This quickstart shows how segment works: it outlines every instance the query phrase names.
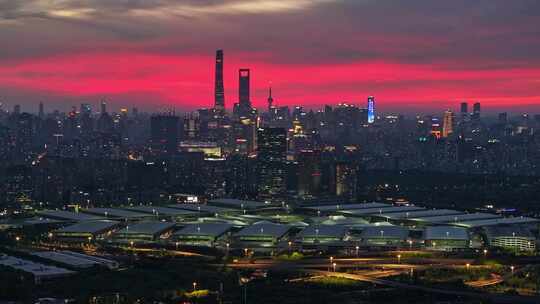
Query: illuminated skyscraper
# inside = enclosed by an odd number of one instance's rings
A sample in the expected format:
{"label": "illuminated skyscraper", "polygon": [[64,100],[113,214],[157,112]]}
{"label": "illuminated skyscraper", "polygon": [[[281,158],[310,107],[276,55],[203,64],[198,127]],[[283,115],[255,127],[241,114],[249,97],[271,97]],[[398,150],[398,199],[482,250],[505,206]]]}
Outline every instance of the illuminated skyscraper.
{"label": "illuminated skyscraper", "polygon": [[282,196],[285,192],[285,186],[286,170],[285,166],[287,147],[286,130],[283,128],[266,128],[258,130],[257,142],[258,194],[258,198],[265,200],[274,200]]}
{"label": "illuminated skyscraper", "polygon": [[216,50],[215,77],[215,103],[214,108],[217,114],[223,115],[225,110],[224,86],[223,77],[223,50]]}
{"label": "illuminated skyscraper", "polygon": [[367,120],[370,124],[375,122],[375,99],[373,96],[369,96],[368,98],[367,113],[368,118]]}
{"label": "illuminated skyscraper", "polygon": [[80,111],[81,115],[85,115],[86,114],[91,115],[92,110],[91,109],[91,105],[86,103],[82,103],[80,106]]}
{"label": "illuminated skyscraper", "polygon": [[194,139],[198,137],[199,136],[200,128],[200,116],[195,112],[196,113],[191,113],[187,114],[184,118],[184,122],[183,130],[184,132],[183,137],[189,139]]}
{"label": "illuminated skyscraper", "polygon": [[337,162],[335,165],[335,187],[334,191],[337,196],[344,197],[351,199],[355,198],[357,193],[358,165],[354,162]]}
{"label": "illuminated skyscraper", "polygon": [[451,134],[453,133],[454,118],[454,114],[452,111],[448,110],[446,111],[445,111],[443,119],[443,126],[442,137],[446,138],[447,137]]}
{"label": "illuminated skyscraper", "polygon": [[250,69],[240,69],[239,72],[239,112],[240,116],[248,116],[251,112],[252,108],[250,98]]}

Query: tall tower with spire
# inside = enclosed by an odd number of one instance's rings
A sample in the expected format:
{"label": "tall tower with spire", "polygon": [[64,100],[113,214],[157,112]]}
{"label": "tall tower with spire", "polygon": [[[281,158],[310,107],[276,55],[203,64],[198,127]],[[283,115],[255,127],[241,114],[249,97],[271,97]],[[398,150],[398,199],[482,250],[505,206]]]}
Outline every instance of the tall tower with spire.
{"label": "tall tower with spire", "polygon": [[269,95],[267,100],[268,106],[268,112],[270,113],[272,110],[273,104],[273,100],[274,102],[272,95],[272,87],[270,84],[269,89]]}
{"label": "tall tower with spire", "polygon": [[225,111],[224,85],[223,78],[223,50],[216,50],[215,69],[215,101],[214,110],[219,114],[223,115]]}

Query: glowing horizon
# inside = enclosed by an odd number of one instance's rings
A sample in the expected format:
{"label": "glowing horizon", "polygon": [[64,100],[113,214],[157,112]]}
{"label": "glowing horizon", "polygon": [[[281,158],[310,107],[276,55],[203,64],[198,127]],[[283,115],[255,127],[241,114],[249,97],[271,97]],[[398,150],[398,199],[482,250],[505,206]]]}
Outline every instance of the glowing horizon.
{"label": "glowing horizon", "polygon": [[274,102],[278,105],[297,105],[313,108],[345,102],[365,107],[369,95],[376,96],[378,109],[389,111],[441,112],[449,108],[456,110],[462,101],[481,102],[484,110],[540,111],[540,43],[540,23],[534,14],[540,12],[540,5],[530,1],[483,1],[467,5],[418,0],[405,4],[398,1],[317,1],[291,0],[286,3],[274,0],[194,1],[150,1],[146,3],[87,1],[84,5],[63,1],[53,4],[47,1],[28,0],[6,6],[0,12],[0,40],[9,42],[0,51],[0,101],[7,105],[20,104],[29,111],[36,109],[38,102],[43,101],[50,108],[65,110],[84,102],[96,104],[103,99],[108,100],[112,108],[136,106],[146,111],[160,105],[186,110],[213,106],[214,54],[216,49],[224,49],[225,104],[228,110],[237,100],[237,70],[246,67],[252,70],[252,104],[259,108],[265,108],[269,81],[274,89]]}

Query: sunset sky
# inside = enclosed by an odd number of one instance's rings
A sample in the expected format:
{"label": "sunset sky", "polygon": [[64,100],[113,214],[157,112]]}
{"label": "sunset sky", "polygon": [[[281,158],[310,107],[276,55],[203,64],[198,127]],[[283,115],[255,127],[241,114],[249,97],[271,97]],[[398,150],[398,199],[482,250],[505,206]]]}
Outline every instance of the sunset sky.
{"label": "sunset sky", "polygon": [[237,100],[237,69],[251,68],[253,105],[260,107],[265,105],[268,83],[272,83],[275,102],[279,105],[302,105],[313,108],[326,103],[350,102],[363,106],[368,95],[376,95],[378,107],[385,111],[441,111],[447,108],[457,109],[460,101],[480,101],[486,110],[540,111],[540,0],[233,0],[229,1],[211,0],[0,0],[0,101],[9,106],[20,103],[25,111],[37,112],[37,103],[42,100],[48,109],[66,110],[83,102],[95,104],[105,98],[114,110],[121,106],[151,110],[168,105],[183,110],[213,106],[214,51],[220,47],[225,53],[225,97],[227,109]]}

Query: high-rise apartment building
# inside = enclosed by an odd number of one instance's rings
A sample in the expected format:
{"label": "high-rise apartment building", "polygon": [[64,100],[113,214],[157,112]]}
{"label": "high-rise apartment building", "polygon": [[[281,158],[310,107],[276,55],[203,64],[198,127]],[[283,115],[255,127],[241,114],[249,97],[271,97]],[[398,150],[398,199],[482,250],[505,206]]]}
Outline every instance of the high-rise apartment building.
{"label": "high-rise apartment building", "polygon": [[166,154],[171,155],[176,153],[178,149],[179,133],[179,119],[177,116],[170,114],[164,115],[158,115],[151,117],[151,137],[152,149],[158,154]]}
{"label": "high-rise apartment building", "polygon": [[286,129],[282,128],[266,128],[258,130],[257,137],[257,155],[258,195],[259,199],[271,201],[280,198],[285,192],[285,186],[286,170],[285,166],[287,149]]}
{"label": "high-rise apartment building", "polygon": [[454,113],[450,110],[448,110],[444,112],[443,120],[443,124],[442,137],[446,138],[447,137],[451,135],[454,131]]}

